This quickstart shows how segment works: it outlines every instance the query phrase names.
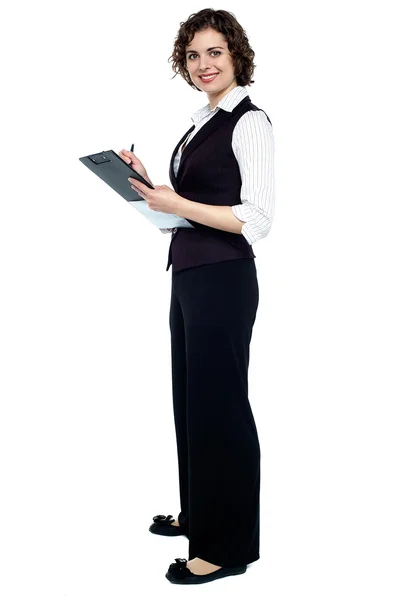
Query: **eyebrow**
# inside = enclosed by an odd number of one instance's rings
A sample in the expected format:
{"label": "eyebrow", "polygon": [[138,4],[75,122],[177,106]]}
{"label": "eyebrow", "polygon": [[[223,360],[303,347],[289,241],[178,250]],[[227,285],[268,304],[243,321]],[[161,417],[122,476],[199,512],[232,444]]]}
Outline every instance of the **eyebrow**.
{"label": "eyebrow", "polygon": [[[207,51],[208,51],[218,48],[223,49],[225,48],[219,47],[210,47],[212,48],[208,48]],[[193,52],[198,53],[194,50],[190,50],[185,53],[188,54]]]}

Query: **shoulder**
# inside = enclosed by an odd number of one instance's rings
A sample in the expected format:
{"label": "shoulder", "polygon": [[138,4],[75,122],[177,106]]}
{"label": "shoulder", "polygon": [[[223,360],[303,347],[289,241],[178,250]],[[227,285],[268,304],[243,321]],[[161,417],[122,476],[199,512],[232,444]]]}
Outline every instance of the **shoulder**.
{"label": "shoulder", "polygon": [[238,120],[234,128],[233,135],[233,141],[243,139],[253,139],[260,136],[264,137],[273,138],[273,128],[264,110],[260,109],[255,110],[247,110]]}
{"label": "shoulder", "polygon": [[268,117],[266,113],[263,109],[250,109],[245,112],[238,120],[235,128],[242,129],[247,128],[258,128],[264,130],[272,130],[272,126]]}

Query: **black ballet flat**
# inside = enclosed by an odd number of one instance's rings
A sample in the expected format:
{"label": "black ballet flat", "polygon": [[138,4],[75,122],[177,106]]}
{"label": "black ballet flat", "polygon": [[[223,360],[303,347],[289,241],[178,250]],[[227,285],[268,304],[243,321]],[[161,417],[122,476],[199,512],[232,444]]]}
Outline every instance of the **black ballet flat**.
{"label": "black ballet flat", "polygon": [[180,526],[175,526],[170,524],[175,520],[172,515],[164,516],[166,515],[158,515],[152,518],[154,522],[149,526],[149,531],[155,534],[167,536],[175,536],[184,535],[188,538],[187,532],[184,527]]}
{"label": "black ballet flat", "polygon": [[209,582],[214,580],[232,575],[236,575],[245,573],[247,569],[247,565],[236,567],[222,567],[212,573],[204,575],[197,575],[191,572],[186,565],[188,559],[176,558],[174,563],[170,564],[168,571],[165,575],[168,580],[172,583],[181,584],[197,584]]}

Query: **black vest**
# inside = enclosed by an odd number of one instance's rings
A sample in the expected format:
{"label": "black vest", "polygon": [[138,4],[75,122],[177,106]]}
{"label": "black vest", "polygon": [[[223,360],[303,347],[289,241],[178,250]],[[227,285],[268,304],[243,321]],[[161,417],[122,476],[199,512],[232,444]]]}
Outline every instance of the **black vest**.
{"label": "black vest", "polygon": [[[195,127],[195,124],[187,131],[178,143],[173,152],[170,164],[169,175],[172,185],[176,193],[189,200],[209,205],[230,206],[241,204],[240,194],[242,182],[238,164],[232,148],[232,138],[235,125],[243,114],[249,110],[262,110],[252,104],[248,95],[231,112],[220,109],[194,136],[184,149],[181,158],[177,176],[175,178],[173,166],[175,156],[180,146]],[[172,263],[172,272],[201,265],[240,258],[256,258],[251,246],[243,235],[225,231],[204,225],[188,219],[194,228],[179,228],[172,234],[166,271]]]}

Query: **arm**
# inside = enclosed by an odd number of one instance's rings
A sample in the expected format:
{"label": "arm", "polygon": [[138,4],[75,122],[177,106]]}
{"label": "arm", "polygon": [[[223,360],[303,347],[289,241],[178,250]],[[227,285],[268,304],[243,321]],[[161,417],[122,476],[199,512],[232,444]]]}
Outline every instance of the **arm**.
{"label": "arm", "polygon": [[250,245],[267,235],[270,230],[274,215],[275,192],[274,177],[274,140],[272,127],[263,111],[247,111],[237,123],[233,133],[232,146],[239,166],[242,181],[241,194],[240,198],[242,203],[232,206],[233,213],[244,222],[242,233]]}
{"label": "arm", "polygon": [[249,111],[240,118],[233,132],[232,147],[238,163],[242,182],[240,199],[242,204],[230,206],[215,206],[194,202],[179,196],[179,205],[177,215],[211,227],[235,233],[241,233],[251,245],[256,241],[266,236],[270,229],[274,211],[274,142],[272,128],[264,112],[260,111]]}
{"label": "arm", "polygon": [[221,206],[209,205],[191,201],[179,196],[179,206],[176,212],[178,216],[193,220],[197,222],[221,230],[236,233],[240,233],[243,225],[242,221],[235,217],[230,206]]}

